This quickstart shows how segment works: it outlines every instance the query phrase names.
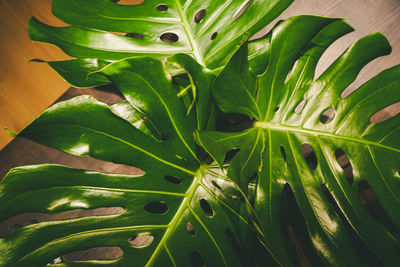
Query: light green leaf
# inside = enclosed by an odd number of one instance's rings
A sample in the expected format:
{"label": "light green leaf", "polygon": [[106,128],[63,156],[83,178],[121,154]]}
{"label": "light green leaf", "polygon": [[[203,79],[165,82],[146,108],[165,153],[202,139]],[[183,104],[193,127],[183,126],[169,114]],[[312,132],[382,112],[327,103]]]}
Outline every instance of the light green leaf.
{"label": "light green leaf", "polygon": [[147,0],[138,5],[119,5],[118,1],[104,0],[88,0],[83,2],[76,0],[53,0],[53,11],[55,16],[72,25],[68,27],[54,27],[43,23],[34,18],[29,21],[29,35],[32,40],[54,44],[59,47],[69,55],[80,60],[53,62],[49,64],[70,83],[78,87],[92,86],[103,84],[102,80],[96,83],[86,82],[86,77],[82,77],[93,71],[92,59],[100,60],[108,62],[134,56],[152,56],[159,59],[178,53],[184,53],[189,54],[195,58],[197,62],[213,70],[224,66],[229,58],[243,41],[260,30],[277,16],[291,4],[293,0],[244,0],[214,1],[170,0],[162,2],[151,0]]}
{"label": "light green leaf", "polygon": [[[35,165],[15,169],[7,175],[1,185],[0,201],[2,202],[0,220],[28,212],[35,214],[54,214],[79,210],[94,210],[106,207],[121,207],[124,212],[112,215],[87,216],[65,220],[55,219],[48,221],[30,224],[18,230],[10,236],[0,239],[0,265],[5,266],[44,266],[53,260],[71,252],[100,247],[118,247],[124,252],[122,257],[112,260],[69,262],[53,266],[68,266],[76,264],[83,266],[107,265],[112,266],[129,266],[132,262],[140,266],[186,266],[191,264],[192,253],[199,253],[203,261],[212,266],[240,266],[239,259],[230,239],[234,238],[238,242],[242,242],[237,230],[237,225],[231,222],[231,215],[237,218],[238,214],[226,204],[222,191],[212,184],[216,184],[223,190],[235,192],[235,187],[228,182],[212,176],[209,172],[193,174],[166,166],[154,171],[149,168],[145,175],[135,176],[99,173],[73,169],[55,165]],[[142,248],[133,241],[139,236],[147,236],[148,240]],[[201,206],[204,200],[210,206],[212,214],[206,213]],[[172,175],[181,183],[177,184],[165,179],[166,174]],[[242,218],[242,223],[248,223]],[[190,222],[191,228],[187,228]]]}
{"label": "light green leaf", "polygon": [[[191,53],[198,62],[204,62],[207,67],[212,69],[222,66],[227,59],[234,51],[235,46],[243,40],[245,36],[252,36],[289,6],[292,0],[279,1],[275,0],[263,1],[259,0],[251,1],[236,0],[228,1],[191,1],[169,0],[162,3],[165,10],[160,9],[160,3],[156,1],[147,1],[135,6],[120,5],[108,0],[73,1],[55,0],[53,4],[53,12],[57,17],[74,26],[65,28],[54,28],[41,23],[36,20],[31,20],[30,27],[30,35],[33,40],[53,43],[59,46],[73,57],[84,58],[119,59],[129,56],[154,54],[165,55],[181,52]],[[134,37],[126,37],[104,32],[106,31],[129,33],[135,33]],[[163,41],[166,32],[170,34],[173,38]],[[67,41],[73,38],[73,42]],[[137,36],[143,38],[133,38]],[[86,28],[97,29],[92,30]]]}
{"label": "light green leaf", "polygon": [[[80,96],[53,106],[47,110],[22,132],[21,136],[77,156],[90,156],[101,160],[138,167],[145,173],[137,176],[93,172],[52,165],[38,165],[16,168],[7,175],[0,185],[0,223],[26,213],[46,215],[80,211],[91,211],[104,208],[123,208],[121,213],[110,215],[85,215],[79,218],[60,219],[53,217],[47,221],[33,222],[0,239],[0,266],[44,266],[48,264],[56,266],[91,266],[95,265],[128,266],[133,262],[141,266],[186,266],[203,262],[210,266],[243,266],[243,255],[250,251],[245,246],[251,236],[257,236],[252,222],[247,215],[248,202],[242,192],[216,168],[205,164],[206,160],[198,150],[191,135],[197,127],[194,119],[186,116],[183,104],[177,97],[175,88],[158,60],[147,58],[136,58],[116,62],[101,70],[126,97],[128,102],[119,103],[111,107],[89,96]],[[100,247],[119,248],[123,254],[115,259],[87,260],[54,264],[54,259],[65,258],[65,254]],[[155,123],[136,129],[139,112]],[[152,241],[141,247],[133,240],[144,236]],[[158,140],[149,126],[154,126],[159,130],[162,138]],[[254,262],[259,261],[258,256],[253,253]]]}
{"label": "light green leaf", "polygon": [[[239,153],[248,155],[260,140],[246,133],[260,131],[265,138],[263,150],[259,165],[249,167],[254,172],[258,172],[254,206],[265,234],[265,244],[283,266],[294,265],[297,260],[290,240],[297,239],[303,249],[312,248],[315,252],[306,250],[302,252],[315,265],[325,264],[339,266],[371,264],[375,265],[396,266],[399,261],[400,244],[397,237],[400,226],[400,213],[398,167],[400,156],[400,146],[399,115],[380,123],[370,123],[371,116],[384,108],[400,101],[399,87],[400,81],[400,66],[396,66],[381,73],[363,85],[356,91],[346,98],[341,98],[341,94],[356,78],[362,67],[375,58],[390,53],[390,46],[385,38],[378,33],[364,37],[346,50],[320,77],[314,79],[315,67],[324,50],[335,40],[352,29],[342,20],[308,16],[301,16],[291,18],[279,24],[266,39],[265,53],[269,56],[265,72],[258,76],[258,86],[252,100],[242,97],[231,103],[232,95],[242,96],[249,91],[243,86],[232,86],[224,88],[222,84],[232,84],[235,76],[242,77],[253,73],[243,60],[247,58],[246,49],[240,49],[216,79],[214,92],[217,104],[223,111],[251,116],[251,127],[243,132],[229,133],[214,133],[200,132],[198,136],[199,142],[220,163],[230,149],[239,147],[236,140],[228,140],[229,136],[248,135],[246,142],[254,146],[242,146],[238,154],[230,160],[229,170],[246,167],[247,161],[239,157]],[[376,195],[375,206],[383,206],[380,217],[370,212],[365,194]],[[228,171],[232,180],[241,179],[240,174]],[[246,108],[260,111],[261,116],[246,112]],[[348,158],[350,165],[343,165],[343,160]],[[259,74],[260,66],[254,69]],[[227,140],[220,146],[220,140]],[[236,73],[229,76],[224,73]]]}

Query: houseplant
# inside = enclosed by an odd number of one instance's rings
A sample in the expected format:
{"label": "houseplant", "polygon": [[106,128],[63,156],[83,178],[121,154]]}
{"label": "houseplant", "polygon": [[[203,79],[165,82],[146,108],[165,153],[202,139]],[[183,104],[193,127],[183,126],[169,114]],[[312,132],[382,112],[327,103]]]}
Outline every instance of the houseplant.
{"label": "houseplant", "polygon": [[[370,123],[370,117],[383,108],[399,101],[400,94],[394,91],[400,84],[398,66],[381,73],[345,99],[339,95],[355,78],[361,67],[376,57],[390,52],[390,46],[382,35],[374,34],[361,39],[347,50],[323,75],[314,81],[315,67],[324,50],[339,37],[352,30],[344,20],[311,16],[297,16],[280,23],[264,38],[249,43],[246,39],[280,13],[291,1],[224,1],[192,2],[183,6],[176,0],[154,5],[150,0],[139,6],[121,6],[110,1],[72,1],[58,0],[53,2],[53,13],[74,26],[67,28],[52,28],[33,19],[30,24],[31,39],[57,44],[77,60],[48,63],[67,80],[79,88],[110,83],[122,93],[127,100],[111,107],[91,97],[81,96],[55,105],[47,110],[20,134],[25,137],[68,153],[139,167],[145,174],[137,176],[98,173],[52,165],[40,165],[16,168],[7,175],[0,186],[1,220],[26,212],[56,213],[80,209],[92,210],[107,207],[119,207],[123,210],[117,214],[33,223],[0,240],[0,263],[5,266],[42,266],[69,252],[97,247],[119,247],[124,254],[116,259],[53,263],[60,266],[120,265],[188,266],[259,265],[273,264],[288,266],[297,264],[296,253],[303,253],[311,264],[347,265],[352,264],[397,265],[399,246],[396,236],[400,219],[397,205],[399,148],[398,116],[379,123]],[[374,218],[361,203],[359,194],[364,187],[374,191],[387,214],[385,219]],[[128,33],[124,37],[93,29]],[[137,238],[147,236],[149,241],[138,245]],[[342,161],[345,157],[349,162],[346,167]],[[181,17],[181,23],[173,18]]]}

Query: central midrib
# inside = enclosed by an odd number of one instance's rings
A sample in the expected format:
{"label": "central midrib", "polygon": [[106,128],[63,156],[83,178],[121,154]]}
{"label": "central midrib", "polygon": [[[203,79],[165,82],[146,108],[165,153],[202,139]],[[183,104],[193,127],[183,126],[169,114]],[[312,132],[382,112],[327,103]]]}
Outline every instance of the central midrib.
{"label": "central midrib", "polygon": [[166,242],[174,231],[179,221],[186,209],[189,205],[191,200],[197,189],[201,184],[201,180],[203,176],[203,173],[201,173],[201,168],[199,168],[199,170],[194,176],[193,182],[192,183],[186,193],[175,215],[172,219],[165,233],[162,238],[157,247],[154,251],[151,257],[147,263],[146,262],[146,267],[148,266],[152,266],[152,265],[157,257],[160,250],[164,247]]}
{"label": "central midrib", "polygon": [[205,65],[203,59],[199,53],[199,49],[192,33],[189,27],[189,24],[185,16],[184,17],[182,6],[179,0],[175,0],[175,3],[178,11],[181,18],[183,27],[186,33],[190,44],[192,48],[193,55],[199,64],[200,63],[201,65]]}
{"label": "central midrib", "polygon": [[375,142],[363,139],[359,139],[357,138],[340,135],[332,134],[334,133],[325,132],[309,129],[301,128],[294,126],[276,124],[264,122],[256,122],[254,125],[255,128],[269,129],[274,130],[282,130],[292,132],[303,133],[311,135],[319,136],[323,136],[331,138],[339,139],[351,142],[354,142],[366,145],[371,145],[379,147],[400,153],[400,149],[398,149],[384,145],[380,143]]}

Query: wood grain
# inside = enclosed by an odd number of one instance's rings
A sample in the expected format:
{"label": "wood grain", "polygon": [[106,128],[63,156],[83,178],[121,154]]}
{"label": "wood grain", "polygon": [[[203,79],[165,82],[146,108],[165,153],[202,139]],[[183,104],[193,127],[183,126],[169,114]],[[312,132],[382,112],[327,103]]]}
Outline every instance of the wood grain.
{"label": "wood grain", "polygon": [[57,26],[65,25],[51,15],[51,0],[37,0],[33,1],[25,0],[4,0],[0,2],[0,61],[0,149],[4,147],[12,138],[3,129],[6,127],[13,131],[18,132],[22,129],[69,88],[68,84],[65,82],[53,71],[45,64],[41,63],[29,63],[29,59],[38,58],[47,60],[64,59],[68,58],[62,51],[55,47],[30,41],[27,32],[27,24],[30,17],[35,16],[39,19],[47,23]]}

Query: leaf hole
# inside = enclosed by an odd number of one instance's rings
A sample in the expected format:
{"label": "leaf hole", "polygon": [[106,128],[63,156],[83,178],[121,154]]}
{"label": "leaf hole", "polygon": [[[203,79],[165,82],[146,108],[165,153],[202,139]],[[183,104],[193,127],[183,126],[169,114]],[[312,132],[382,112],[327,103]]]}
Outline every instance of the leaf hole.
{"label": "leaf hole", "polygon": [[211,40],[213,40],[217,37],[218,33],[216,32],[214,32],[210,37]]}
{"label": "leaf hole", "polygon": [[372,123],[380,123],[390,119],[400,113],[400,102],[398,102],[396,103],[391,105],[377,112],[373,115],[371,116],[370,121]]}
{"label": "leaf hole", "polygon": [[159,201],[152,201],[144,206],[145,210],[151,213],[156,214],[165,214],[168,210],[168,206],[166,203]]}
{"label": "leaf hole", "polygon": [[341,92],[340,97],[343,99],[347,98],[349,96],[354,92],[356,91],[356,87],[355,89],[354,86],[348,86],[346,89]]}
{"label": "leaf hole", "polygon": [[168,10],[168,6],[167,5],[159,4],[161,5],[157,5],[156,8],[157,11],[167,11]]}
{"label": "leaf hole", "polygon": [[154,240],[154,236],[151,235],[147,233],[143,234],[139,234],[129,238],[128,241],[133,247],[138,248],[143,248],[149,246]]}
{"label": "leaf hole", "polygon": [[202,10],[197,11],[194,17],[195,24],[196,23],[200,23],[202,21],[206,14],[206,10],[204,9],[200,9]]}
{"label": "leaf hole", "polygon": [[383,225],[386,229],[394,235],[398,237],[400,230],[393,222],[381,204],[372,188],[366,180],[361,180],[358,185],[358,189],[360,200],[362,204],[373,218],[378,222]]}
{"label": "leaf hole", "polygon": [[276,112],[280,109],[280,105],[279,104],[275,107],[274,112]]}
{"label": "leaf hole", "polygon": [[175,177],[167,175],[167,176],[164,177],[165,180],[171,183],[176,184],[181,184],[182,182],[181,180]]}
{"label": "leaf hole", "polygon": [[285,163],[287,161],[287,157],[285,149],[283,145],[280,146],[280,150],[283,160],[284,158]]}
{"label": "leaf hole", "polygon": [[49,262],[46,266],[50,266],[56,264],[61,264],[63,261],[61,257],[58,257]]}
{"label": "leaf hole", "polygon": [[251,4],[252,4],[253,0],[248,0],[237,12],[234,16],[234,20],[236,20],[242,16]]}
{"label": "leaf hole", "polygon": [[307,143],[306,143],[302,145],[302,152],[303,156],[307,163],[310,168],[310,169],[315,170],[316,168],[318,163],[316,155],[311,145]]}
{"label": "leaf hole", "polygon": [[304,98],[296,107],[294,111],[295,113],[300,114],[298,113],[302,112],[303,109],[306,103],[306,101]]}
{"label": "leaf hole", "polygon": [[161,40],[168,43],[173,43],[177,42],[179,38],[177,34],[169,32],[165,33],[163,33],[160,37]]}
{"label": "leaf hole", "polygon": [[118,4],[119,5],[138,5],[143,3],[145,1],[143,0],[110,0],[113,2]]}
{"label": "leaf hole", "polygon": [[193,251],[190,255],[190,256],[192,267],[206,267],[206,265],[202,257],[198,251]]}
{"label": "leaf hole", "polygon": [[64,262],[84,261],[95,260],[114,260],[122,257],[123,256],[123,252],[121,248],[116,246],[111,246],[107,247],[96,247],[84,250],[80,250],[65,254],[61,257],[63,263]]}
{"label": "leaf hole", "polygon": [[213,186],[220,190],[221,192],[222,190],[222,189],[214,179],[212,182]]}
{"label": "leaf hole", "polygon": [[124,213],[125,209],[121,207],[105,207],[101,208],[92,209],[84,210],[75,210],[62,212],[54,214],[43,213],[37,212],[24,213],[13,216],[0,223],[0,235],[7,237],[12,235],[19,228],[38,223],[43,222],[55,221],[62,220],[80,218],[92,216],[97,216],[118,215]]}
{"label": "leaf hole", "polygon": [[187,232],[193,236],[197,235],[196,234],[196,231],[192,224],[190,223],[192,222],[187,222],[186,227]]}
{"label": "leaf hole", "polygon": [[212,217],[213,215],[213,211],[211,207],[206,199],[202,198],[200,201],[200,204],[203,211],[208,217]]}
{"label": "leaf hole", "polygon": [[143,39],[144,37],[144,35],[143,34],[135,33],[128,33],[124,36],[136,39]]}
{"label": "leaf hole", "polygon": [[333,108],[329,108],[323,112],[320,116],[320,121],[325,124],[326,124],[332,121],[335,115],[335,110]]}
{"label": "leaf hole", "polygon": [[337,149],[335,152],[335,156],[337,161],[343,170],[349,184],[352,185],[354,180],[353,170],[350,162],[347,156],[343,150],[341,149]]}

